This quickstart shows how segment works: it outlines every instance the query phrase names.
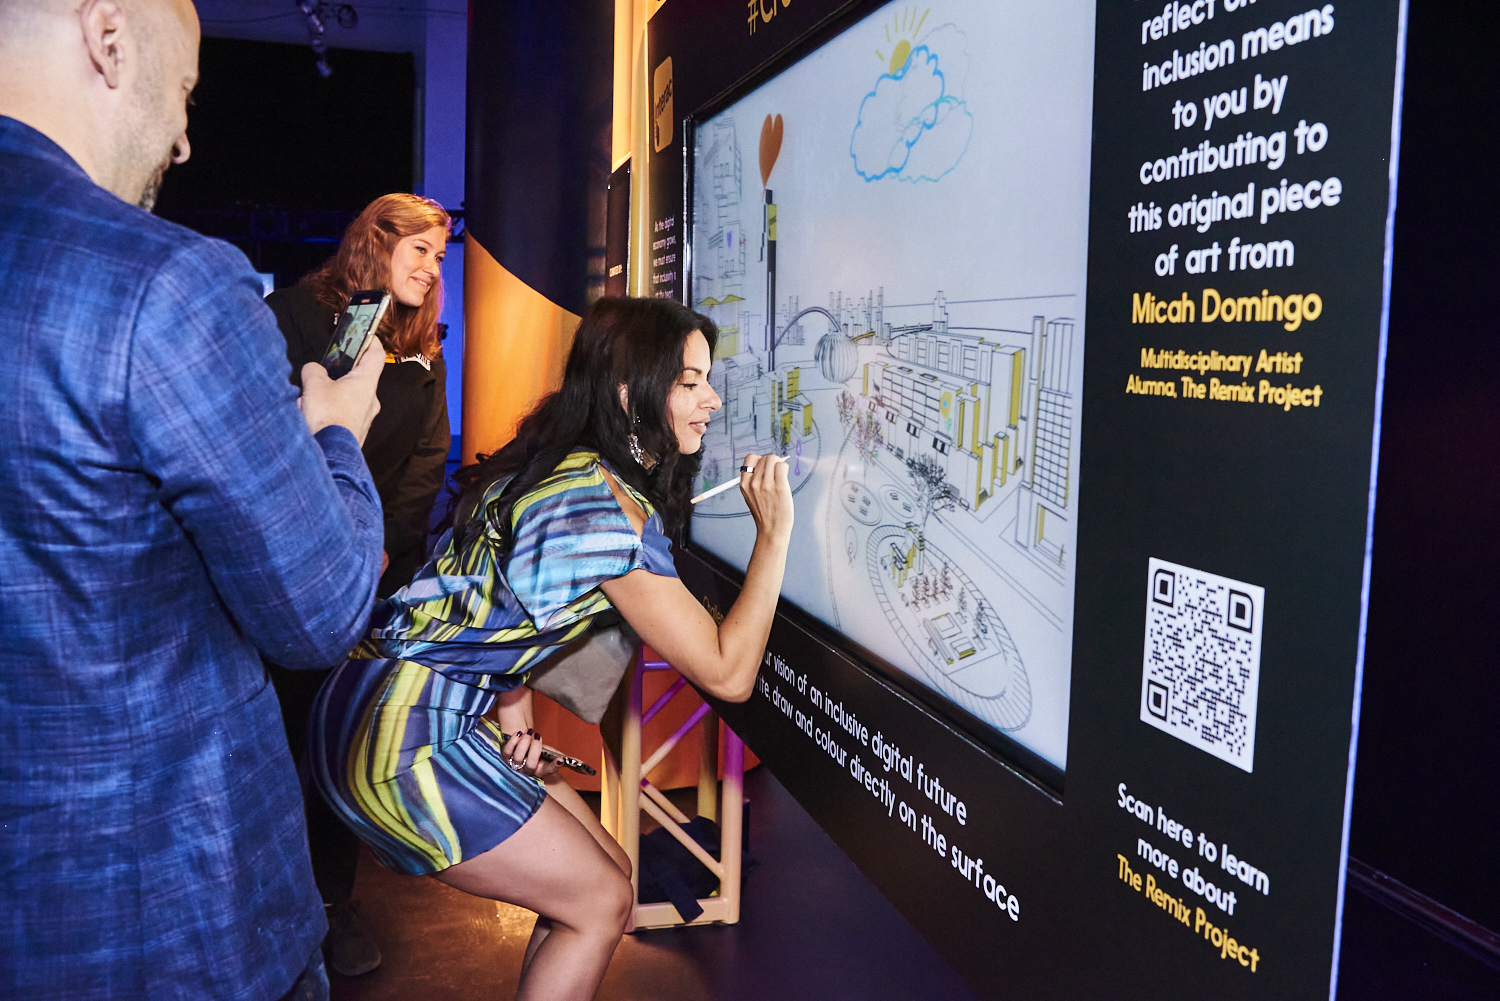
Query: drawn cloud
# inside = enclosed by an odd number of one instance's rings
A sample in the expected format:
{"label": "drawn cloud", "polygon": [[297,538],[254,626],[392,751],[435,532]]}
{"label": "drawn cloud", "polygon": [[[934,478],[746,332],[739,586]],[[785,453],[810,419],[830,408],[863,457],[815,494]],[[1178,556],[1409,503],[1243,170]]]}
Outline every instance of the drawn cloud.
{"label": "drawn cloud", "polygon": [[888,177],[910,182],[937,181],[953,169],[966,152],[973,128],[973,118],[963,101],[948,91],[948,85],[937,54],[926,43],[914,49],[906,63],[893,74],[882,74],[871,92],[862,100],[849,151],[857,173],[869,183]]}

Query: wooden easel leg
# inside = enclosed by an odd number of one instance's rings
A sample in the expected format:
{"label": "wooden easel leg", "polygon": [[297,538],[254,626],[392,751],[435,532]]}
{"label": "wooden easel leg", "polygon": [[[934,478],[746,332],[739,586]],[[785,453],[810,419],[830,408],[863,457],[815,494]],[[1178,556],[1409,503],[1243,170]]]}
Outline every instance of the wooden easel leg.
{"label": "wooden easel leg", "polygon": [[723,922],[727,924],[737,924],[740,914],[742,854],[744,745],[732,729],[724,726],[724,776],[722,784],[721,861],[723,872],[720,895],[724,901]]}
{"label": "wooden easel leg", "polygon": [[620,804],[620,771],[610,745],[605,742],[601,756],[602,760],[600,789],[601,793],[600,811],[601,823],[609,834],[618,842],[621,836],[619,802]]}
{"label": "wooden easel leg", "polygon": [[710,712],[702,721],[700,729],[701,746],[698,782],[697,811],[698,816],[717,822],[719,818],[718,795],[719,719],[716,713]]}
{"label": "wooden easel leg", "polygon": [[[641,748],[642,680],[644,674],[638,659],[631,669],[628,680],[628,696],[622,721],[619,794],[618,798],[620,822],[619,842],[629,858],[634,899],[638,908],[639,890],[639,867]],[[635,927],[635,908],[625,931],[632,931]]]}

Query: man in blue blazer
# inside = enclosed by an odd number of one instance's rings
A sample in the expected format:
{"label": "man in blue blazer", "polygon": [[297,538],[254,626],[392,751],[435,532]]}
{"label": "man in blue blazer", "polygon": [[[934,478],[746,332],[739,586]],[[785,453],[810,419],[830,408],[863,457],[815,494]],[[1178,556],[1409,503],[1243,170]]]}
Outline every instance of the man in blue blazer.
{"label": "man in blue blazer", "polygon": [[288,667],[319,668],[338,662],[363,632],[381,569],[382,510],[360,453],[383,360],[377,351],[337,384],[309,365],[300,402],[289,382],[283,342],[248,261],[235,249],[155,218],[147,212],[168,161],[187,159],[185,102],[197,76],[198,23],[190,0],[0,0],[0,538],[0,997],[90,999],[327,997],[319,950],[326,922],[310,868],[299,788],[261,656]]}

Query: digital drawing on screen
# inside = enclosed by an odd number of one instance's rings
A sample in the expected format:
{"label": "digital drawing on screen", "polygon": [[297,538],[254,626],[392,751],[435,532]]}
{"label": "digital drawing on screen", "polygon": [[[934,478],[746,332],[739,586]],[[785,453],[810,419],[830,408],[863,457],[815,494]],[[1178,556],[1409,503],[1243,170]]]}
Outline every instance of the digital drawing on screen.
{"label": "digital drawing on screen", "polygon": [[[973,1],[929,5],[893,4],[879,10],[698,126],[693,134],[692,303],[721,329],[711,381],[725,404],[707,433],[700,491],[737,474],[742,455],[779,454],[790,463],[797,519],[784,596],[997,730],[1063,768],[1066,758],[1076,540],[1093,58],[1093,6],[1076,2],[1038,8]],[[742,497],[733,490],[698,505],[691,530],[695,544],[744,569],[755,531]]]}

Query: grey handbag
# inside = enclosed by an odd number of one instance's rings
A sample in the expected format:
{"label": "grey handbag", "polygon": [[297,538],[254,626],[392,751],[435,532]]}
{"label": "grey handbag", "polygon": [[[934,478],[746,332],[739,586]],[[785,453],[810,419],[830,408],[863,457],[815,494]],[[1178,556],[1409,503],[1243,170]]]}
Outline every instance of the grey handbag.
{"label": "grey handbag", "polygon": [[596,724],[600,722],[625,673],[639,650],[640,638],[622,618],[615,623],[591,629],[550,656],[531,672],[526,685],[552,699],[586,722]]}

